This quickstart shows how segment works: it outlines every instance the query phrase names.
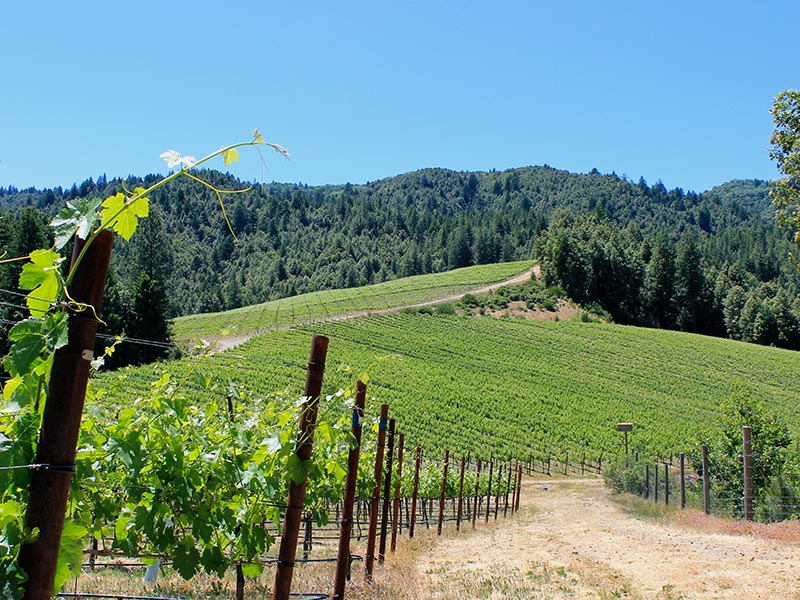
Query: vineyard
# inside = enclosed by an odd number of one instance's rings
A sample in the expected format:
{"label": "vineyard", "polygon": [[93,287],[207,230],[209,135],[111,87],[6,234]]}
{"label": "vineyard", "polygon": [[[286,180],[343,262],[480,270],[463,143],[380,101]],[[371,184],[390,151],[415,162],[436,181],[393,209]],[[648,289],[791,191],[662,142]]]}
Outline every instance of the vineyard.
{"label": "vineyard", "polygon": [[529,269],[534,265],[532,261],[519,261],[462,268],[447,272],[409,277],[364,287],[318,291],[219,313],[209,313],[177,318],[175,322],[175,333],[178,340],[185,342],[192,342],[202,338],[213,340],[225,331],[243,334],[262,331],[275,327],[309,322],[326,318],[339,318],[351,314],[385,310],[424,303],[472,291],[478,288],[500,282]]}
{"label": "vineyard", "polygon": [[329,336],[336,353],[325,380],[331,391],[350,388],[353,377],[363,371],[369,374],[372,403],[388,401],[409,435],[440,455],[447,448],[487,459],[491,454],[544,459],[549,455],[562,459],[570,452],[575,458],[587,453],[594,461],[620,453],[622,440],[614,425],[622,420],[636,423],[631,439],[631,450],[652,455],[675,456],[714,430],[719,401],[736,380],[743,381],[798,433],[800,426],[795,408],[800,388],[794,352],[681,333],[580,322],[543,322],[405,313],[371,316],[340,322],[326,322],[266,333],[229,352],[168,364],[125,370],[99,377],[97,385],[106,389],[107,402],[127,403],[165,369],[180,380],[196,369],[213,371],[220,378],[261,394],[280,393],[300,394],[297,378],[308,337],[313,330]]}

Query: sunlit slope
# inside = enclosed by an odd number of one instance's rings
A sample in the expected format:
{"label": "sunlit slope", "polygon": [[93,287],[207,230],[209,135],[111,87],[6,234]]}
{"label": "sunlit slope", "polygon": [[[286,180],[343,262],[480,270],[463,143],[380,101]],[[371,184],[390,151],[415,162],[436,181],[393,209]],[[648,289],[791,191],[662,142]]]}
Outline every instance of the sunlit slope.
{"label": "sunlit slope", "polygon": [[[522,457],[569,451],[574,458],[588,448],[588,456],[610,455],[620,451],[621,438],[614,425],[621,420],[634,422],[631,448],[652,455],[697,451],[701,432],[715,427],[719,405],[735,380],[746,383],[770,408],[785,418],[795,433],[800,431],[800,374],[797,353],[731,341],[676,332],[580,322],[545,322],[416,314],[390,314],[274,331],[257,337],[234,350],[208,357],[200,368],[264,394],[279,391],[297,397],[302,393],[303,373],[312,331],[330,336],[326,389],[348,388],[360,373],[368,372],[371,410],[386,401],[410,445],[420,443],[432,453],[449,449],[484,457],[492,453]],[[154,366],[147,371],[127,371],[138,384],[123,383],[114,395],[128,395],[153,377]],[[178,377],[186,376],[188,362],[164,365]]]}
{"label": "sunlit slope", "polygon": [[533,261],[519,261],[469,267],[446,272],[415,276],[363,287],[334,290],[324,290],[218,313],[201,314],[177,318],[174,323],[175,338],[183,342],[201,339],[213,339],[224,333],[246,334],[285,325],[301,323],[367,311],[374,311],[408,306],[466,293],[472,290],[506,280],[533,267]]}

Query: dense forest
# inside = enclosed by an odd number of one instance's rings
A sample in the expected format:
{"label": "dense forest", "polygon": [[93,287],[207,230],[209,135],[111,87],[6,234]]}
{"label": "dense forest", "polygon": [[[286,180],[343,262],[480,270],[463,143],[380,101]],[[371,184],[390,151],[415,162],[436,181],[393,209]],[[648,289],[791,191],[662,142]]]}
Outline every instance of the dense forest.
{"label": "dense forest", "polygon": [[[186,177],[152,194],[151,216],[132,240],[115,249],[106,308],[112,331],[123,328],[132,338],[165,339],[167,324],[157,318],[222,310],[319,289],[359,286],[405,276],[530,257],[541,259],[546,281],[562,286],[577,302],[593,306],[617,322],[682,329],[796,348],[797,278],[795,267],[786,264],[790,246],[786,235],[776,227],[766,181],[736,180],[700,194],[601,173],[575,174],[545,166],[486,173],[427,169],[365,184],[310,187],[302,184],[255,184],[245,192],[223,197],[230,228],[213,192]],[[102,177],[66,189],[24,190],[0,187],[0,243],[14,256],[28,251],[48,236],[44,222],[68,201],[118,192],[123,182]],[[201,171],[197,174],[222,189],[239,190],[248,185],[218,171]],[[0,266],[1,287],[13,290],[18,265]],[[124,182],[130,189],[143,181],[132,177]],[[154,346],[147,360],[164,352]]]}

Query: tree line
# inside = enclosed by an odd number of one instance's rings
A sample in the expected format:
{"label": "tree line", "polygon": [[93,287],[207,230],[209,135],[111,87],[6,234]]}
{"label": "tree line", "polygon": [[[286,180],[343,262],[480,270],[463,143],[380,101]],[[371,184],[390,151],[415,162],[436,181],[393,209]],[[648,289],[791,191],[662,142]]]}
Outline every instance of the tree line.
{"label": "tree line", "polygon": [[784,234],[775,224],[754,223],[713,236],[691,229],[678,233],[662,230],[646,236],[633,224],[621,230],[599,215],[583,215],[561,212],[537,241],[535,251],[542,264],[542,272],[546,285],[560,285],[573,300],[619,323],[686,331],[800,350],[800,306],[795,269],[786,266],[787,245]]}
{"label": "tree line", "polygon": [[[178,315],[219,311],[316,290],[360,286],[410,275],[439,272],[469,265],[541,257],[548,277],[560,282],[576,301],[602,307],[614,320],[724,335],[718,302],[712,319],[707,318],[708,278],[737,266],[732,280],[740,288],[731,299],[731,307],[766,283],[772,285],[757,293],[777,305],[784,300],[778,288],[791,294],[794,279],[786,273],[785,257],[788,252],[786,237],[775,229],[765,181],[734,181],[700,194],[611,174],[575,174],[545,166],[486,172],[456,172],[443,169],[427,169],[361,185],[316,186],[274,183],[253,185],[246,192],[224,197],[228,221],[217,208],[218,200],[210,190],[187,178],[152,194],[151,215],[138,238],[115,248],[106,307],[109,334],[124,330],[131,338],[168,339],[168,319]],[[112,194],[122,188],[122,180],[103,177],[66,188],[20,190],[0,187],[1,222],[38,219],[38,228],[67,201]],[[679,240],[693,238],[705,280],[683,278],[684,269],[675,269]],[[202,177],[221,189],[241,189],[247,186],[228,174],[207,170]],[[746,321],[729,330],[742,338],[775,343],[761,324],[755,331]],[[165,348],[143,347],[140,358],[122,359],[127,350],[120,345],[118,361],[144,361],[165,355]],[[152,182],[157,175],[126,179],[127,188]],[[681,310],[672,315],[671,270]],[[6,269],[6,288],[14,285],[14,266]],[[572,234],[565,213],[578,222]],[[645,294],[644,275],[650,282]],[[666,265],[660,274],[658,260]]]}

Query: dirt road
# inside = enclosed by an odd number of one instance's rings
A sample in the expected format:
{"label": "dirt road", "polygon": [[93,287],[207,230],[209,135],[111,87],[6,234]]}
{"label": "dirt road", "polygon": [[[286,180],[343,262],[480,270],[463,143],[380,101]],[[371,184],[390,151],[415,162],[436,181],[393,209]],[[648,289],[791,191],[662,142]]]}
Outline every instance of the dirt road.
{"label": "dirt road", "polygon": [[[364,311],[358,311],[317,318],[315,322],[348,320],[370,315],[377,315],[395,313],[408,308],[419,308],[458,301],[466,294],[470,293],[477,296],[486,295],[500,287],[507,286],[520,285],[530,280],[532,276],[540,279],[540,266],[536,266],[506,280],[481,287],[462,291],[457,294],[428,301],[389,308]],[[254,336],[265,331],[259,330],[233,335],[223,336],[214,341],[210,351],[212,353],[221,352],[238,346],[248,341]],[[286,328],[291,326],[286,324]]]}
{"label": "dirt road", "polygon": [[702,532],[687,525],[633,517],[612,500],[600,480],[582,479],[526,482],[519,514],[498,523],[494,529],[464,534],[441,540],[418,559],[420,586],[429,590],[431,598],[561,598],[768,599],[779,600],[800,598],[800,543],[771,540],[747,535],[727,535]]}

